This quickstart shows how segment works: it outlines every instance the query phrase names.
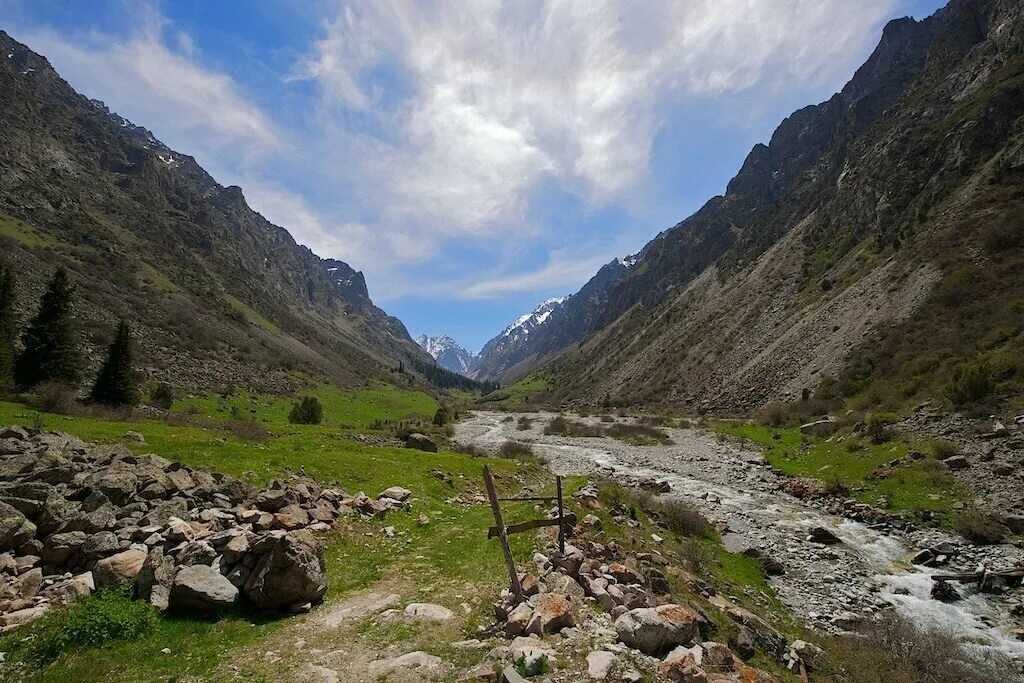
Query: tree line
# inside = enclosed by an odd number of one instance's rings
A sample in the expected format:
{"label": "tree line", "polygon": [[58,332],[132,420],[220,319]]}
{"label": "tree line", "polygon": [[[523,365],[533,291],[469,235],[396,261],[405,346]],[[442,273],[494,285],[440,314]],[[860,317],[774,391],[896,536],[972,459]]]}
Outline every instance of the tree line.
{"label": "tree line", "polygon": [[[48,382],[77,388],[85,378],[85,361],[74,316],[74,287],[65,268],[58,267],[40,301],[35,315],[20,335],[20,352],[17,315],[15,310],[16,282],[12,269],[0,264],[0,385],[26,392]],[[91,386],[89,399],[96,403],[112,406],[134,406],[139,400],[137,380],[133,367],[134,345],[129,324],[121,318],[116,325],[114,338],[107,350],[105,359]]]}
{"label": "tree line", "polygon": [[[448,370],[437,365],[429,363],[413,358],[412,362],[415,370],[431,383],[441,388],[456,388],[468,391],[479,391],[483,393],[488,393],[499,388],[498,383],[489,381],[478,381]],[[404,363],[400,362],[399,372],[404,373]]]}

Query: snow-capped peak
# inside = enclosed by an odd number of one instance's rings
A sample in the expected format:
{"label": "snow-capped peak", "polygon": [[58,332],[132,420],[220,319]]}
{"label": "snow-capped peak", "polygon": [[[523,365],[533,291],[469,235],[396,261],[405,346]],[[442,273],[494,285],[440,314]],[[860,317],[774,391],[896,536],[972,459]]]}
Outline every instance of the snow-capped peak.
{"label": "snow-capped peak", "polygon": [[420,347],[435,359],[440,366],[457,373],[466,374],[472,371],[476,365],[477,355],[468,351],[448,335],[430,336],[423,334],[416,340]]}
{"label": "snow-capped peak", "polygon": [[570,297],[554,297],[543,301],[534,311],[521,316],[504,330],[501,336],[506,337],[514,333],[519,329],[524,336],[529,336],[530,331],[543,324],[549,319],[550,315],[562,305]]}
{"label": "snow-capped peak", "polygon": [[630,268],[636,264],[639,259],[639,252],[632,254],[622,257],[616,259],[618,263],[627,268]]}

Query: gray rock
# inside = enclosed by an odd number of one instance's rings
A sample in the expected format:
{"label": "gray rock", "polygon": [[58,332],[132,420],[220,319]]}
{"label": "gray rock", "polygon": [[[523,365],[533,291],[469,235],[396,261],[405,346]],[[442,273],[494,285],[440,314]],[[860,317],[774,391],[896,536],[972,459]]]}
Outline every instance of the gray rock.
{"label": "gray rock", "polygon": [[639,608],[630,611],[615,620],[615,628],[618,638],[623,644],[650,655],[654,655],[688,643],[698,635],[698,615],[691,609],[675,604],[669,604],[651,608]]}
{"label": "gray rock", "polygon": [[157,545],[150,550],[137,577],[138,596],[162,612],[169,607],[170,594],[176,570],[173,558],[165,554],[162,546]]}
{"label": "gray rock", "polygon": [[138,575],[147,556],[146,552],[135,548],[131,548],[124,551],[98,561],[93,569],[93,577],[97,588],[102,588],[125,585],[133,583]]}
{"label": "gray rock", "polygon": [[202,613],[212,613],[232,606],[237,600],[239,593],[238,589],[216,570],[207,565],[196,565],[182,568],[175,575],[170,593],[170,608],[174,610],[192,611]]}
{"label": "gray rock", "polygon": [[437,604],[429,603],[412,603],[405,608],[404,614],[408,617],[424,621],[445,622],[454,618],[454,613],[449,609]]}
{"label": "gray rock", "polygon": [[418,433],[411,433],[406,439],[406,443],[405,444],[407,448],[430,452],[436,452],[438,449],[435,442],[425,435]]}
{"label": "gray rock", "polygon": [[322,547],[312,533],[306,530],[288,533],[274,540],[268,551],[260,559],[245,585],[245,594],[255,604],[264,609],[281,609],[294,605],[318,601],[326,591],[325,561]]}

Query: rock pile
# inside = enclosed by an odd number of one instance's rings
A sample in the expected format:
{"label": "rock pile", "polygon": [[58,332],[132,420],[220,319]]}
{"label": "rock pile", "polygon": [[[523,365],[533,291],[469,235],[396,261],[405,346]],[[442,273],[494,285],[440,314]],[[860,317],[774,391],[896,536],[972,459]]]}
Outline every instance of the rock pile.
{"label": "rock pile", "polygon": [[[488,658],[494,662],[512,661],[515,670],[528,676],[551,669],[560,649],[588,648],[587,669],[591,679],[642,680],[635,667],[656,673],[659,680],[684,681],[774,681],[772,677],[743,663],[759,648],[791,666],[810,669],[810,663],[801,659],[813,646],[797,643],[786,649],[784,637],[762,619],[716,595],[712,589],[693,576],[694,587],[736,622],[738,635],[728,645],[714,641],[715,623],[698,608],[676,603],[670,593],[665,559],[657,553],[624,553],[613,540],[606,543],[586,542],[583,549],[567,543],[564,553],[535,554],[538,577],[524,573],[520,578],[527,601],[518,604],[506,589],[495,606],[496,631],[513,640],[509,648],[494,648]],[[503,681],[520,681],[512,669],[505,669]],[[544,635],[555,635],[555,646],[538,639]],[[490,663],[481,666],[482,676]]]}
{"label": "rock pile", "polygon": [[139,596],[160,609],[212,613],[245,599],[264,609],[296,611],[321,598],[326,589],[323,549],[313,532],[328,530],[341,514],[379,516],[391,509],[405,507],[411,492],[395,486],[373,500],[361,492],[353,497],[338,488],[322,487],[308,477],[298,476],[257,489],[237,478],[179,464],[155,455],[135,455],[120,445],[91,447],[73,436],[11,427],[0,431],[0,629],[7,630],[41,616],[50,605],[66,603],[104,587],[135,585]]}

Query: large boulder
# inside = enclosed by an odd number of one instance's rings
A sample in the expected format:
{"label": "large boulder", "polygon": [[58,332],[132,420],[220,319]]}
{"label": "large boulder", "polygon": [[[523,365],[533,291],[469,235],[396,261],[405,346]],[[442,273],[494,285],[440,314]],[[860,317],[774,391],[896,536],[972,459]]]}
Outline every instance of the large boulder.
{"label": "large boulder", "polygon": [[649,655],[656,655],[680,645],[688,644],[698,636],[698,614],[691,609],[675,604],[668,604],[650,608],[639,608],[631,610],[618,618],[615,623],[615,628],[618,638],[623,644]]}
{"label": "large boulder", "polygon": [[70,560],[79,550],[89,537],[85,532],[79,531],[53,534],[44,539],[41,555],[42,563],[56,567],[69,564]]}
{"label": "large boulder", "polygon": [[207,614],[231,607],[237,600],[239,591],[230,581],[209,565],[194,565],[181,568],[175,575],[170,593],[170,608],[174,610],[190,611]]}
{"label": "large boulder", "polygon": [[556,633],[567,627],[573,627],[576,623],[576,615],[578,611],[578,604],[571,598],[565,595],[556,593],[544,593],[537,597],[532,617],[526,631],[532,633]]}
{"label": "large boulder", "polygon": [[0,552],[10,549],[14,549],[32,538],[36,530],[36,526],[26,519],[25,515],[14,507],[6,503],[0,502]]}
{"label": "large boulder", "polygon": [[322,547],[310,530],[302,530],[288,533],[272,541],[268,552],[261,557],[245,585],[245,594],[255,604],[264,609],[281,609],[319,600],[326,591],[325,561]]}
{"label": "large boulder", "polygon": [[140,572],[148,553],[138,548],[131,548],[124,551],[98,561],[93,569],[93,577],[97,589],[125,585],[133,583]]}
{"label": "large boulder", "polygon": [[435,442],[425,435],[418,433],[411,433],[406,439],[406,447],[413,449],[430,452],[436,452],[438,448]]}

